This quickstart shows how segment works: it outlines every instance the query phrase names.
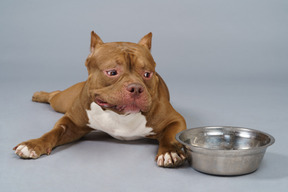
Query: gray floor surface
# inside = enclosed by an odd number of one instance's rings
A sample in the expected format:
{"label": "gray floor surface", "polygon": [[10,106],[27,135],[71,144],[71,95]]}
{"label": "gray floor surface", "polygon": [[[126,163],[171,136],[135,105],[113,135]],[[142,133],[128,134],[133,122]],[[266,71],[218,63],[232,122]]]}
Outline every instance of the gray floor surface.
{"label": "gray floor surface", "polygon": [[[73,1],[9,1],[0,3],[0,108],[0,181],[1,191],[59,191],[63,192],[83,191],[158,191],[240,191],[283,192],[288,190],[288,152],[287,148],[288,106],[288,25],[288,5],[286,1],[196,1],[149,1],[83,1],[79,2]],[[77,142],[58,147],[48,156],[43,156],[36,160],[24,160],[17,157],[11,149],[17,144],[25,140],[38,137],[50,130],[62,114],[53,111],[49,105],[31,102],[31,96],[36,91],[45,91],[62,90],[73,84],[86,79],[85,58],[89,53],[89,35],[91,30],[95,30],[105,42],[122,40],[136,42],[148,32],[153,31],[152,53],[157,63],[157,70],[166,81],[170,90],[172,104],[186,119],[188,128],[213,125],[226,125],[246,127],[264,131],[274,136],[276,140],[275,144],[268,148],[260,167],[256,172],[244,176],[228,177],[212,176],[197,172],[187,164],[177,169],[158,168],[155,161],[157,142],[145,139],[127,142],[116,140],[103,133],[93,132]]]}

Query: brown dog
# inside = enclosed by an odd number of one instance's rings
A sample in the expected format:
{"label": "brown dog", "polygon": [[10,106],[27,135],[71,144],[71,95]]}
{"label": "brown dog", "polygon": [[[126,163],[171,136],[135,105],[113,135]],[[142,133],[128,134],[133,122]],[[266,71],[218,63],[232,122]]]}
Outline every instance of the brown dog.
{"label": "brown dog", "polygon": [[39,138],[30,140],[19,144],[14,148],[16,154],[22,158],[37,158],[44,154],[50,154],[52,149],[56,147],[79,139],[93,130],[97,129],[105,132],[118,139],[127,140],[131,140],[145,137],[159,140],[159,146],[158,153],[156,157],[157,165],[163,167],[173,167],[181,165],[185,160],[185,156],[182,150],[182,146],[175,140],[175,135],[186,128],[186,124],[184,118],[174,110],[169,101],[169,93],[165,83],[160,76],[155,71],[156,65],[150,52],[152,37],[152,33],[148,34],[141,39],[138,44],[134,43],[122,42],[103,43],[97,34],[92,31],[91,36],[90,54],[86,60],[85,64],[88,70],[88,77],[87,81],[76,84],[69,88],[63,91],[55,91],[50,93],[44,92],[36,92],[33,96],[32,100],[38,102],[50,103],[54,110],[65,114],[55,125],[53,129]]}

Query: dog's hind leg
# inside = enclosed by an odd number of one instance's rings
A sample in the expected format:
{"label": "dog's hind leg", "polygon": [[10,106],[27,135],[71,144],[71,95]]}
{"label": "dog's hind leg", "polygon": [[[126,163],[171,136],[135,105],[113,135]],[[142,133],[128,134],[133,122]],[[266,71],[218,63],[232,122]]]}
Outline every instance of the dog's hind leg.
{"label": "dog's hind leg", "polygon": [[85,84],[85,82],[80,82],[62,91],[56,91],[48,93],[49,92],[42,92],[44,91],[34,93],[33,98],[32,96],[32,101],[36,102],[49,103],[54,110],[61,113],[66,113],[72,105],[76,97],[79,96],[80,93]]}
{"label": "dog's hind leg", "polygon": [[35,92],[32,97],[32,101],[37,102],[46,103],[50,103],[50,100],[57,94],[61,92],[62,91],[54,91],[49,93],[47,92],[42,91],[38,92]]}

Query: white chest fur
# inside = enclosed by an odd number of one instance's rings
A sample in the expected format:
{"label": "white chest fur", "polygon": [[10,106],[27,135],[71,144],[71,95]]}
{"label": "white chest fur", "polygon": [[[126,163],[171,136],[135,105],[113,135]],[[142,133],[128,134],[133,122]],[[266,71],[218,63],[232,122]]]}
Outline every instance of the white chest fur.
{"label": "white chest fur", "polygon": [[88,120],[89,118],[88,126],[94,129],[100,130],[107,133],[113,137],[122,140],[133,140],[137,139],[142,138],[149,135],[154,135],[153,129],[150,127],[146,127],[146,120],[145,116],[140,113],[134,113],[126,115],[120,115],[112,111],[108,110],[104,110],[98,105],[93,101],[90,106],[91,110],[87,110]]}

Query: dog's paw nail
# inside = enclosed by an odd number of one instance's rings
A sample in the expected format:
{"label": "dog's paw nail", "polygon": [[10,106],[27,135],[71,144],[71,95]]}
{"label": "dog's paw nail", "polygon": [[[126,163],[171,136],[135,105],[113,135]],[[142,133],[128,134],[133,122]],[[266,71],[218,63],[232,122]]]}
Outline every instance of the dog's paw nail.
{"label": "dog's paw nail", "polygon": [[31,151],[31,153],[29,157],[32,158],[37,158],[38,156],[35,151]]}
{"label": "dog's paw nail", "polygon": [[179,161],[181,161],[181,157],[179,157],[179,156],[176,152],[172,152],[171,155],[173,159],[174,163],[174,164],[178,164]]}
{"label": "dog's paw nail", "polygon": [[170,167],[173,163],[170,155],[167,151],[167,153],[165,153],[164,158],[164,166],[166,167]]}
{"label": "dog's paw nail", "polygon": [[15,147],[15,153],[17,154],[21,152],[21,150],[26,146],[22,145],[19,145]]}
{"label": "dog's paw nail", "polygon": [[163,155],[159,155],[161,156],[158,156],[157,163],[158,166],[163,167],[164,165],[164,159]]}
{"label": "dog's paw nail", "polygon": [[187,159],[186,158],[183,154],[180,154],[180,156],[182,159],[183,160]]}

